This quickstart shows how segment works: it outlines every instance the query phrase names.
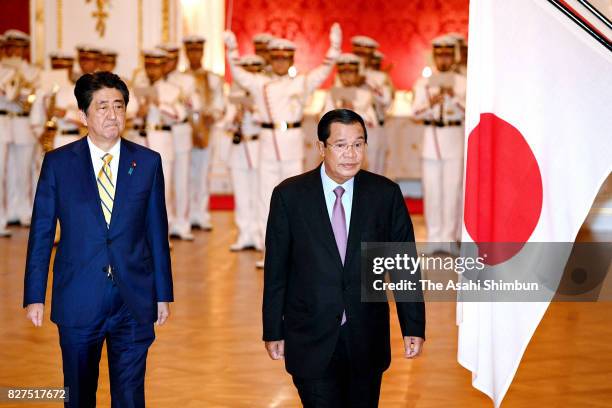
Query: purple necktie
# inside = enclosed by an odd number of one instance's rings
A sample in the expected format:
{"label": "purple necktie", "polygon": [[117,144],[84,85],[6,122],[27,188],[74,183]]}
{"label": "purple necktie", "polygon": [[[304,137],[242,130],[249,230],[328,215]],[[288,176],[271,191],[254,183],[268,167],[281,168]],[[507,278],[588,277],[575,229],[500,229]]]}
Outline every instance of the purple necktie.
{"label": "purple necktie", "polygon": [[[339,186],[333,190],[336,197],[332,213],[332,228],[339,253],[343,264],[344,264],[347,246],[347,234],[346,221],[344,209],[342,202],[342,196],[345,191],[343,187]],[[345,311],[343,311],[341,325],[344,325],[347,319]]]}

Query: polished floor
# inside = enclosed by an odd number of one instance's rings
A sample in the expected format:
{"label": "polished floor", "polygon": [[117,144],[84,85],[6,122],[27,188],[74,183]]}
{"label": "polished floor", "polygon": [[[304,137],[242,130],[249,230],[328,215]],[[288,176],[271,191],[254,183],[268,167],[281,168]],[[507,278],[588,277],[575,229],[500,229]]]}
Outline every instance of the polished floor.
{"label": "polished floor", "polygon": [[[261,322],[262,272],[252,266],[259,255],[255,252],[231,253],[227,249],[235,235],[231,212],[214,212],[215,231],[209,233],[197,231],[194,243],[175,242],[172,254],[176,299],[169,322],[157,330],[157,338],[149,353],[146,387],[148,406],[169,408],[214,407],[299,407],[298,396],[281,362],[274,362],[268,358],[261,341]],[[556,303],[551,305],[528,349],[503,407],[612,407],[612,303]],[[393,318],[393,362],[383,379],[380,407],[491,407],[489,399],[471,387],[470,373],[456,363],[456,346],[455,305],[451,303],[431,303],[427,305],[428,336],[423,355],[417,360],[409,361],[402,359],[402,343],[397,322]],[[16,228],[12,239],[0,239],[0,386],[27,387],[57,387],[62,385],[61,358],[56,327],[48,319],[49,309],[42,328],[35,328],[27,321],[21,308],[24,264],[28,230]],[[107,366],[103,355],[98,396],[99,406],[110,407]],[[59,404],[4,404],[0,401],[0,407],[55,407]],[[423,218],[418,216],[414,218],[417,237],[424,237]]]}

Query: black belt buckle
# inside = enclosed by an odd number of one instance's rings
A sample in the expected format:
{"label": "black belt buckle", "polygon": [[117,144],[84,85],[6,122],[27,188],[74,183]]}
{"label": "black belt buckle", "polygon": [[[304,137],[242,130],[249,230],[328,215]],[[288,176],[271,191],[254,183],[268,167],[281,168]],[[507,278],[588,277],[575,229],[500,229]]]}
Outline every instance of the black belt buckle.
{"label": "black belt buckle", "polygon": [[232,143],[236,145],[240,144],[243,138],[242,133],[239,131],[238,131],[234,133],[232,139]]}

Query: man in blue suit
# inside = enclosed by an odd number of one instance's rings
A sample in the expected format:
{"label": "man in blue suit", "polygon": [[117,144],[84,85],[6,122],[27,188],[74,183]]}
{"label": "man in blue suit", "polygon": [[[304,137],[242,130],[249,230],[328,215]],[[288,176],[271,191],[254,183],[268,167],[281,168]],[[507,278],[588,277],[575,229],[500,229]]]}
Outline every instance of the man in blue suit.
{"label": "man in blue suit", "polygon": [[25,276],[24,301],[28,318],[38,327],[42,322],[49,265],[57,220],[61,227],[61,237],[54,260],[51,319],[58,326],[63,362],[64,381],[69,397],[68,407],[95,407],[101,349],[106,339],[107,345],[112,407],[144,407],[144,381],[147,352],[155,337],[154,322],[160,325],[166,321],[173,296],[162,166],[159,154],[121,138],[129,96],[127,86],[118,76],[108,72],[83,75],[77,82],[74,90],[82,120],[88,128],[88,136],[46,154],[43,162],[35,198],[28,248]]}

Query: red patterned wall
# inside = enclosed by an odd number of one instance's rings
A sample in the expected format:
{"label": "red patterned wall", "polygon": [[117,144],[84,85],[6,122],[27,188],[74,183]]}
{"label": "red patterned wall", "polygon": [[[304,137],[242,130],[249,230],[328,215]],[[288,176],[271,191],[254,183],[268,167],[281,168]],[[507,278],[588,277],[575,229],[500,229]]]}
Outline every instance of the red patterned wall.
{"label": "red patterned wall", "polygon": [[299,48],[296,57],[296,65],[299,71],[307,71],[320,63],[328,47],[328,30],[334,21],[340,22],[343,30],[343,51],[350,51],[350,37],[359,34],[369,35],[377,40],[381,45],[380,49],[387,56],[383,66],[392,65],[390,72],[397,88],[408,89],[418,77],[426,63],[426,53],[430,48],[430,40],[443,33],[454,31],[467,35],[468,15],[468,0],[385,0],[379,1],[357,0],[226,0],[228,17],[231,11],[231,27],[237,36],[241,53],[253,52],[251,37],[258,32],[267,31],[277,36],[283,36],[296,42]]}
{"label": "red patterned wall", "polygon": [[0,33],[4,33],[7,29],[18,29],[27,33],[29,33],[29,1],[23,0],[0,0]]}

